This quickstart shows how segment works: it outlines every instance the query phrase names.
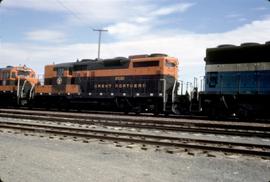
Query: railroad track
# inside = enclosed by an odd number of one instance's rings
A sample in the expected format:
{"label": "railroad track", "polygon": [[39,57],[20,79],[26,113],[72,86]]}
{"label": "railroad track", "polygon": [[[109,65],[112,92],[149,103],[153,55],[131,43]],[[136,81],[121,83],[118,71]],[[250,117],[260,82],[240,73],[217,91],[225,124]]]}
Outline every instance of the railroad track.
{"label": "railroad track", "polygon": [[261,145],[257,144],[241,143],[209,140],[183,138],[158,135],[154,135],[135,133],[120,132],[100,130],[94,129],[75,127],[65,126],[61,126],[49,124],[28,123],[24,122],[6,122],[2,121],[0,124],[0,128],[5,129],[17,130],[26,132],[43,133],[64,136],[80,137],[87,140],[93,138],[121,142],[136,143],[152,145],[159,146],[176,147],[192,149],[197,149],[205,151],[215,151],[229,153],[246,154],[248,155],[261,156],[269,158],[270,156],[270,145]]}
{"label": "railroad track", "polygon": [[[214,121],[218,120],[219,121],[241,122],[248,123],[256,123],[269,124],[270,122],[270,118],[251,118],[241,119],[233,116],[225,118],[210,118],[204,115],[194,114],[185,114],[178,115],[172,114],[166,115],[162,114],[158,115],[153,115],[153,113],[140,113],[139,115],[141,116],[153,118],[157,117],[176,119],[188,119]],[[137,114],[133,113],[126,114],[122,112],[118,111],[106,110],[93,110],[70,109],[68,110],[62,109],[63,112],[68,112],[81,113],[110,115],[131,116],[138,116]],[[0,109],[12,109],[29,110],[34,111],[32,110],[39,111],[48,111],[48,109],[42,108],[31,108],[23,106],[17,107],[19,106],[0,106]],[[57,108],[50,108],[49,111],[60,111],[61,113],[61,109]]]}
{"label": "railroad track", "polygon": [[136,128],[140,129],[172,131],[180,131],[202,133],[220,134],[224,135],[245,136],[252,136],[266,138],[270,138],[270,124],[251,123],[239,122],[237,123],[224,121],[226,122],[216,121],[194,120],[172,119],[168,120],[168,118],[154,118],[146,117],[148,118],[130,116],[112,115],[91,114],[71,113],[55,112],[39,111],[17,110],[12,110],[0,109],[0,117],[5,117],[21,119],[39,120],[43,121],[62,122],[68,122],[82,124],[89,124],[106,126],[121,127]]}

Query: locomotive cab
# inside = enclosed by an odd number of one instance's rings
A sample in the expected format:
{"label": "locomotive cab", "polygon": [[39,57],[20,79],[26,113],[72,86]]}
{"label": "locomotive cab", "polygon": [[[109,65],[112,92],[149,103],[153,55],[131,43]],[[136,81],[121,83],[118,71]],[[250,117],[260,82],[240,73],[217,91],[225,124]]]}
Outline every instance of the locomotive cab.
{"label": "locomotive cab", "polygon": [[145,109],[154,111],[156,113],[169,113],[173,111],[173,105],[176,96],[178,84],[177,85],[178,73],[178,61],[177,59],[164,54],[153,54],[149,55],[142,55],[130,56],[132,64],[131,65],[134,72],[138,72],[142,75],[146,75],[142,77],[145,80],[149,79],[149,81],[146,81],[145,97],[149,97],[156,101],[151,100],[147,105],[149,107]]}

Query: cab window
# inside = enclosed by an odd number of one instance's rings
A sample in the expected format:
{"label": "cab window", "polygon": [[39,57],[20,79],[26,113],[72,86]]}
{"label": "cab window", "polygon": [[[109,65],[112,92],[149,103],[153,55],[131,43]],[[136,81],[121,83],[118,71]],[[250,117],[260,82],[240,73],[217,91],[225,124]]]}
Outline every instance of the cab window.
{"label": "cab window", "polygon": [[10,73],[8,72],[4,72],[3,75],[3,79],[8,79],[10,77]]}
{"label": "cab window", "polygon": [[64,76],[64,68],[57,68],[57,76],[59,77]]}
{"label": "cab window", "polygon": [[29,71],[18,71],[18,76],[22,76],[26,77],[29,76],[30,72],[29,74]]}
{"label": "cab window", "polygon": [[69,68],[68,69],[68,74],[71,75],[73,74],[73,71],[71,67]]}
{"label": "cab window", "polygon": [[142,62],[133,62],[133,67],[154,67],[159,66],[159,61],[146,61]]}
{"label": "cab window", "polygon": [[165,65],[168,67],[175,67],[176,66],[175,63],[174,63],[167,61],[166,60]]}
{"label": "cab window", "polygon": [[14,72],[12,72],[12,76],[10,77],[15,78],[16,78],[16,73]]}

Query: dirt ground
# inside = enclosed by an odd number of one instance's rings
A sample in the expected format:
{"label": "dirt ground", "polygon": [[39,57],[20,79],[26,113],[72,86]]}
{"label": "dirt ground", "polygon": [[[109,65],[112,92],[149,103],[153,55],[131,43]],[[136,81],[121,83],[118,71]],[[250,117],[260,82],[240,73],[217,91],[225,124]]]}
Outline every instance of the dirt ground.
{"label": "dirt ground", "polygon": [[89,143],[85,143],[68,139],[61,140],[57,137],[53,138],[36,136],[26,136],[19,134],[0,132],[0,177],[3,182],[18,182],[55,181],[53,182],[68,181],[72,182],[89,181],[135,182],[152,181],[169,182],[203,181],[207,182],[212,181],[237,181],[246,182],[263,181],[268,182],[270,179],[270,161],[258,158],[234,155],[228,156],[216,155],[209,157],[202,155],[191,155],[186,152],[182,152],[171,154],[164,151],[155,151],[154,147],[146,145],[146,149],[142,150],[140,145],[136,145],[127,147],[127,144],[117,145],[111,142],[90,141]]}

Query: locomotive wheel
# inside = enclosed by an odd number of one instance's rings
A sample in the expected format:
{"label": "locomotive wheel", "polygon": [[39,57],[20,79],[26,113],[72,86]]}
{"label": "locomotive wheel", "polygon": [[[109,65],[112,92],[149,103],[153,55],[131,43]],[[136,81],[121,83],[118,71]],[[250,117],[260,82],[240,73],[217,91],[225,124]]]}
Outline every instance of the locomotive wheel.
{"label": "locomotive wheel", "polygon": [[161,112],[162,109],[159,104],[156,104],[154,110],[153,114],[155,115],[153,116],[158,116],[162,111]]}
{"label": "locomotive wheel", "polygon": [[141,110],[141,106],[138,106],[135,110],[135,114],[138,115],[140,115],[142,108]]}
{"label": "locomotive wheel", "polygon": [[172,104],[172,112],[175,114],[180,115],[180,113],[179,106],[176,104]]}
{"label": "locomotive wheel", "polygon": [[19,99],[18,102],[19,107],[20,106],[24,106],[28,104],[28,100],[24,99]]}
{"label": "locomotive wheel", "polygon": [[250,110],[247,105],[245,106],[240,105],[238,111],[238,115],[241,120],[248,120],[253,118],[253,116]]}
{"label": "locomotive wheel", "polygon": [[124,112],[125,115],[128,115],[129,114],[129,110],[126,109]]}
{"label": "locomotive wheel", "polygon": [[159,112],[158,111],[154,111],[156,112],[153,112],[154,116],[159,116]]}

